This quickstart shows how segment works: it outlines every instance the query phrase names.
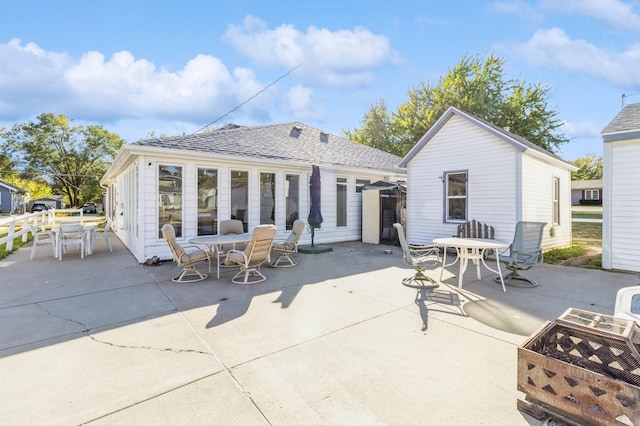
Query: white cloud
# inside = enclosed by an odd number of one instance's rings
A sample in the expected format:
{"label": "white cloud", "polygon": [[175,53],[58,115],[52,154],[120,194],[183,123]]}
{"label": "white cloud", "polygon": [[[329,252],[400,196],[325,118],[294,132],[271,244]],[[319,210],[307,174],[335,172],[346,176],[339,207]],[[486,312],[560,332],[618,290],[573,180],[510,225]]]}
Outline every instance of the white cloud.
{"label": "white cloud", "polygon": [[311,120],[321,120],[324,116],[324,111],[313,102],[313,90],[300,84],[298,84],[289,89],[284,98],[286,104],[283,109],[292,112],[296,120],[304,122]]}
{"label": "white cloud", "polygon": [[230,25],[223,38],[233,45],[238,51],[260,66],[279,67],[288,70],[304,62],[303,66],[296,70],[293,75],[301,79],[306,79],[328,85],[343,86],[357,86],[371,83],[374,78],[372,70],[396,62],[396,54],[391,50],[389,41],[386,37],[374,34],[361,26],[351,30],[343,30],[331,31],[310,26],[305,34],[291,25],[282,25],[272,30],[260,19],[248,15],[241,25]]}
{"label": "white cloud", "polygon": [[491,9],[497,12],[511,14],[516,16],[522,19],[529,20],[539,20],[543,18],[539,11],[531,6],[523,0],[519,0],[517,1],[496,1],[491,5]]}
{"label": "white cloud", "polygon": [[583,40],[573,40],[562,29],[554,28],[543,30],[538,30],[528,42],[515,45],[512,50],[528,62],[541,66],[564,69],[582,74],[591,74],[602,78],[624,87],[631,87],[640,85],[640,44],[631,45],[624,52],[610,52],[599,48]]}
{"label": "white cloud", "polygon": [[[79,120],[116,121],[125,118],[157,118],[205,124],[235,107],[263,88],[265,84],[257,81],[255,75],[249,70],[238,68],[231,73],[220,59],[207,55],[199,55],[188,61],[182,69],[175,71],[159,68],[145,59],[136,59],[128,50],[115,53],[108,59],[100,52],[87,52],[79,60],[62,53],[47,52],[31,42],[23,46],[19,40],[13,40],[7,44],[0,44],[0,121],[18,120],[45,112],[60,113]],[[271,107],[270,103],[258,98],[244,106],[242,113],[267,116]]]}
{"label": "white cloud", "polygon": [[580,138],[602,138],[600,133],[602,129],[595,124],[591,122],[577,122],[565,121],[562,126],[562,131],[567,137],[571,139]]}
{"label": "white cloud", "polygon": [[624,3],[618,0],[544,0],[540,3],[544,8],[586,15],[606,22],[615,27],[625,29],[640,31],[640,15],[634,12],[632,4]]}

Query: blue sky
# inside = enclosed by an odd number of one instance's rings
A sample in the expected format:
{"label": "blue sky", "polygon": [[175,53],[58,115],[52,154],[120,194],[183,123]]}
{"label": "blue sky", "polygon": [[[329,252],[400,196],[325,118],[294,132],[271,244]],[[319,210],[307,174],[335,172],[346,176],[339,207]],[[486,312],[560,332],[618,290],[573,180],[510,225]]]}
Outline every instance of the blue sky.
{"label": "blue sky", "polygon": [[571,140],[559,154],[568,161],[590,154],[602,155],[601,131],[621,109],[623,93],[630,95],[624,103],[640,102],[640,2],[615,0],[439,1],[416,0],[234,1],[44,1],[23,0],[3,3],[0,18],[0,128],[35,119],[41,113],[65,114],[79,124],[100,124],[131,142],[156,134],[194,133],[208,124],[215,128],[229,122],[245,125],[298,121],[337,135],[357,127],[372,104],[382,99],[392,111],[407,100],[407,92],[422,82],[433,84],[464,56],[495,54],[506,61],[507,76],[549,87],[549,106],[557,110],[564,123],[563,132]]}

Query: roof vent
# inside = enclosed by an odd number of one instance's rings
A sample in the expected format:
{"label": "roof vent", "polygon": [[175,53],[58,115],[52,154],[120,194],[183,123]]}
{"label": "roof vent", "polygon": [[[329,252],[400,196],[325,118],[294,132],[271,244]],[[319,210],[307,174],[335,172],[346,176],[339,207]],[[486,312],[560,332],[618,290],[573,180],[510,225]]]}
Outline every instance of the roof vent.
{"label": "roof vent", "polygon": [[329,134],[324,132],[320,132],[320,141],[326,143],[327,143],[329,138]]}
{"label": "roof vent", "polygon": [[298,138],[302,132],[303,129],[300,127],[294,126],[291,131],[290,134],[291,137]]}

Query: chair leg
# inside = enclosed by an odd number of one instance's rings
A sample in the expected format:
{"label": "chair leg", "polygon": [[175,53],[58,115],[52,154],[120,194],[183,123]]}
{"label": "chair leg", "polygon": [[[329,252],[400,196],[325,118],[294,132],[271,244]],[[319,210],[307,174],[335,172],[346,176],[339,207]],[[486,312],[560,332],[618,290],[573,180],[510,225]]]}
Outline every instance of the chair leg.
{"label": "chair leg", "polygon": [[[266,280],[266,276],[261,273],[258,268],[252,268],[246,269],[242,268],[231,280],[232,282],[238,284],[254,284],[259,283]],[[257,277],[257,279],[251,280],[252,277]],[[242,280],[238,279],[242,276]]]}
{"label": "chair leg", "polygon": [[[530,288],[537,286],[539,284],[535,281],[527,277],[520,275],[518,269],[510,269],[511,272],[503,276],[504,284],[511,287]],[[512,280],[522,281],[522,283],[517,284],[512,282]],[[500,284],[500,277],[496,277],[495,281]]]}
{"label": "chair leg", "polygon": [[419,267],[415,267],[416,273],[413,277],[408,277],[402,280],[402,284],[405,286],[418,289],[433,289],[439,287],[439,284],[435,280],[428,276],[424,274],[424,270]]}
{"label": "chair leg", "polygon": [[179,275],[172,279],[173,282],[186,283],[197,282],[206,279],[208,275],[202,273],[195,268],[195,266],[188,267],[184,267]]}
{"label": "chair leg", "polygon": [[[292,260],[287,253],[280,253],[278,257],[275,262],[271,263],[270,266],[275,267],[288,267],[295,266],[297,263]],[[282,264],[279,262],[287,262],[286,264]]]}

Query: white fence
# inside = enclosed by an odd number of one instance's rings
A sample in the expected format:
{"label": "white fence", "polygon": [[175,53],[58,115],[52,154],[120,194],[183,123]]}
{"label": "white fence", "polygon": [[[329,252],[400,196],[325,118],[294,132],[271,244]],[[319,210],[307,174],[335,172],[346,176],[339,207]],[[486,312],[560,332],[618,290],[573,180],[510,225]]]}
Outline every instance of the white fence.
{"label": "white fence", "polygon": [[[30,226],[43,229],[52,226],[56,221],[75,220],[83,221],[83,214],[82,209],[60,209],[56,210],[50,210],[20,215],[12,215],[8,217],[0,217],[0,236],[6,232],[8,235],[0,237],[0,246],[6,243],[6,252],[12,252],[14,240],[21,237],[23,243],[27,241],[30,230]],[[69,216],[55,217],[58,212]]]}

